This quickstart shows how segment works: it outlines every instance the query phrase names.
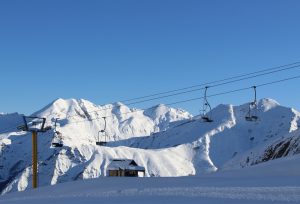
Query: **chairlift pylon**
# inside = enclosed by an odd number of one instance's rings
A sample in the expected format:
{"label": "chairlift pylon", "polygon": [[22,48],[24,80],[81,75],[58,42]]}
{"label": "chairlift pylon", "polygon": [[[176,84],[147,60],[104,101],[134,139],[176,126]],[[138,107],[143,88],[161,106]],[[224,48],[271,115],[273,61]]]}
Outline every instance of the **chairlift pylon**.
{"label": "chairlift pylon", "polygon": [[54,142],[52,142],[52,146],[55,147],[63,147],[62,138],[62,133],[61,133],[58,131],[57,131],[56,127],[57,129],[57,120],[60,118],[56,118],[55,120],[54,129],[54,135],[53,133]]}
{"label": "chairlift pylon", "polygon": [[[207,91],[209,87],[207,86],[206,85],[204,95],[203,106],[202,113],[202,117],[201,117],[204,122],[213,122],[212,118],[211,107],[207,99]],[[206,110],[209,109],[209,111]]]}
{"label": "chairlift pylon", "polygon": [[249,107],[247,115],[245,117],[246,121],[250,121],[250,122],[258,120],[257,111],[257,97],[256,86],[251,87],[253,88],[254,92],[254,101],[249,103]]}
{"label": "chairlift pylon", "polygon": [[[105,123],[104,128],[105,129],[98,131],[98,135],[96,143],[96,145],[102,146],[106,146],[107,142],[106,126],[106,117],[102,117],[104,120],[104,125]],[[103,138],[104,136],[104,141],[99,139],[101,138],[99,137]]]}

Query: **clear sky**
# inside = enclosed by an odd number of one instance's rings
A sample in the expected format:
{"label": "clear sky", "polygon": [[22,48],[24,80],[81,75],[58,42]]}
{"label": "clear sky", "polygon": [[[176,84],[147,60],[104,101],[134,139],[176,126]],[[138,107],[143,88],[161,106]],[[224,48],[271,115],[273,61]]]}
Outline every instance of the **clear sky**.
{"label": "clear sky", "polygon": [[[43,0],[1,0],[0,8],[0,112],[18,112],[28,114],[38,110],[57,98],[83,98],[98,104],[103,104],[202,83],[275,66],[300,61],[300,0],[254,0],[250,1],[232,0],[206,0],[118,0],[105,1],[95,0]],[[278,100],[281,104],[299,109],[299,79],[277,85],[261,88],[257,93],[259,98],[269,97]],[[211,94],[300,74],[300,69],[221,87],[210,90]],[[231,103],[237,105],[252,100],[252,91],[211,98],[212,106],[222,103]],[[181,96],[137,105],[141,108],[151,106],[157,103],[167,103],[202,96],[204,92],[200,91]],[[201,100],[177,105],[195,114],[200,110]]]}

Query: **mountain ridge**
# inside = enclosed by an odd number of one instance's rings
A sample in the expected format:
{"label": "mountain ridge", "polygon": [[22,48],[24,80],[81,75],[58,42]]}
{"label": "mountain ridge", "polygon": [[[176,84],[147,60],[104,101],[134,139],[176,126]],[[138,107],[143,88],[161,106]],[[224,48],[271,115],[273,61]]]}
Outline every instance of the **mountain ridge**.
{"label": "mountain ridge", "polygon": [[[250,104],[243,104],[239,106],[221,104],[212,109],[213,123],[205,123],[200,116],[193,116],[184,110],[171,108],[161,104],[145,110],[130,108],[122,104],[111,104],[99,106],[82,99],[58,99],[34,114],[40,117],[46,117],[49,125],[53,124],[55,118],[61,118],[58,122],[57,130],[63,134],[63,148],[53,148],[50,144],[54,141],[53,130],[39,135],[39,167],[40,185],[45,186],[68,181],[101,177],[107,175],[106,168],[109,164],[111,159],[118,158],[134,159],[138,164],[144,166],[146,170],[146,176],[181,176],[198,175],[233,168],[242,168],[256,163],[261,157],[265,150],[271,147],[276,139],[280,141],[287,137],[297,137],[300,115],[298,111],[280,105],[274,99],[262,99],[258,101],[257,121],[249,122],[244,119]],[[0,134],[1,154],[4,164],[4,171],[0,172],[0,177],[4,182],[0,183],[0,192],[5,193],[30,188],[31,172],[31,142],[29,133],[13,131],[9,133]],[[96,145],[98,132],[104,128],[104,121],[101,117],[108,116],[106,133],[109,135],[106,147]],[[246,153],[252,150],[258,153],[247,165],[238,165],[247,159]],[[257,146],[262,146],[262,150],[256,150]],[[18,113],[15,117],[22,117]],[[291,153],[284,156],[292,156]],[[300,142],[295,139],[293,141]]]}

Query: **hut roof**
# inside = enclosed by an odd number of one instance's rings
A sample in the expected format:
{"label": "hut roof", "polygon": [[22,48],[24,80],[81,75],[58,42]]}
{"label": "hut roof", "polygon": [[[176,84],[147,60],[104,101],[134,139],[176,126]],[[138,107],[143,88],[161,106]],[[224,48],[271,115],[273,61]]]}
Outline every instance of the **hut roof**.
{"label": "hut roof", "polygon": [[107,169],[110,170],[132,170],[141,171],[145,171],[145,168],[141,166],[138,166],[136,162],[134,160],[128,159],[115,159],[113,160],[112,160],[110,164],[109,164]]}

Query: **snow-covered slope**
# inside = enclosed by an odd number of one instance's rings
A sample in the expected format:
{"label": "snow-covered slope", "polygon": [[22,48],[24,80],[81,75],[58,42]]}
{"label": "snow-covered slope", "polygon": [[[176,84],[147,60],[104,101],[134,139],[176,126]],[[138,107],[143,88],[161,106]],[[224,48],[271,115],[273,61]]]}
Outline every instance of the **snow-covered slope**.
{"label": "snow-covered slope", "polygon": [[282,137],[278,137],[273,140],[269,142],[263,143],[259,145],[228,161],[223,167],[225,169],[231,169],[245,167],[255,165],[264,162],[284,157],[292,156],[300,153],[300,129],[293,132]]}
{"label": "snow-covered slope", "polygon": [[[140,165],[146,167],[146,176],[179,176],[198,175],[224,169],[235,168],[246,159],[246,153],[254,149],[257,154],[256,158],[263,154],[264,150],[258,151],[259,147],[267,147],[273,144],[275,140],[280,142],[298,132],[300,114],[295,110],[281,106],[276,101],[269,99],[260,100],[258,106],[258,115],[259,119],[255,122],[249,122],[244,119],[248,109],[248,103],[240,106],[226,105],[220,105],[212,110],[213,123],[204,123],[200,116],[193,117],[183,110],[170,108],[163,105],[159,105],[147,110],[141,110],[131,109],[120,103],[101,106],[95,105],[85,100],[77,100],[73,99],[67,100],[59,99],[34,114],[42,117],[46,117],[49,125],[53,124],[55,118],[60,118],[58,130],[62,133],[64,147],[60,148],[50,147],[53,140],[53,130],[39,135],[39,182],[41,186],[76,180],[107,176],[106,168],[112,159],[121,158],[133,159]],[[0,173],[3,182],[0,186],[2,193],[30,188],[31,184],[31,144],[30,135],[22,132],[13,132],[0,135],[3,146],[0,157],[5,158],[3,168]],[[98,131],[104,128],[103,116],[107,116],[107,132],[109,141],[106,147],[95,146],[95,142]]]}
{"label": "snow-covered slope", "polygon": [[159,178],[106,178],[92,179],[88,181],[82,181],[70,182],[49,187],[40,188],[36,190],[8,194],[0,197],[0,203],[10,204],[11,203],[19,204],[28,203],[36,204],[41,203],[45,204],[60,203],[70,203],[74,204],[81,203],[86,203],[90,204],[97,203],[107,203],[111,204],[120,203],[198,203],[215,204],[226,203],[230,204],[251,203],[255,204],[282,203],[300,203],[300,156],[295,156],[288,158],[280,159],[241,170],[237,170],[222,172],[195,177]]}

